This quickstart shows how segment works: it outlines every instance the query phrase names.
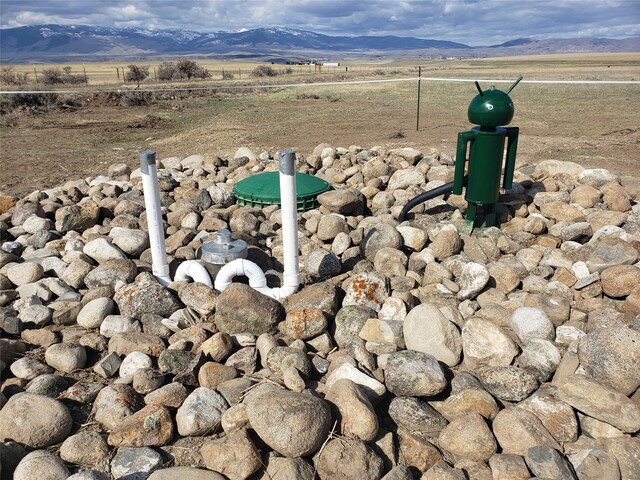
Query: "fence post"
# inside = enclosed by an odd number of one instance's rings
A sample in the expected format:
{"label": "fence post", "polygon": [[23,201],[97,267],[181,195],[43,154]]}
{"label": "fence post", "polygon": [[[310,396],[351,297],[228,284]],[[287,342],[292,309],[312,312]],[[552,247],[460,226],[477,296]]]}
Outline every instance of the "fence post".
{"label": "fence post", "polygon": [[83,65],[83,70],[84,74],[85,84],[88,85],[88,79],[86,71],[86,68],[84,64]]}
{"label": "fence post", "polygon": [[118,80],[120,80],[120,72],[118,67],[116,67],[116,71]]}
{"label": "fence post", "polygon": [[420,106],[421,84],[421,66],[419,66],[418,76],[417,91],[417,104],[416,125],[416,131],[419,131],[419,126]]}
{"label": "fence post", "polygon": [[36,89],[38,86],[38,79],[36,67],[37,66],[33,65],[34,72],[36,85]]}
{"label": "fence post", "polygon": [[156,68],[154,65],[153,69],[154,73],[154,78],[156,83],[158,81],[157,76]]}

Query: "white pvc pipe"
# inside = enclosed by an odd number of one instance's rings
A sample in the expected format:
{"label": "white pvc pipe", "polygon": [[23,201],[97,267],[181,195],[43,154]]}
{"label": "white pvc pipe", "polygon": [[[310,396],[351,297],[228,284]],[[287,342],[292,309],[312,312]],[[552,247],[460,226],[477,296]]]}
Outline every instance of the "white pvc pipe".
{"label": "white pvc pipe", "polygon": [[283,258],[284,262],[283,289],[292,291],[286,295],[291,295],[298,288],[300,281],[298,254],[297,204],[295,152],[288,150],[280,153],[280,188],[283,242]]}
{"label": "white pvc pipe", "polygon": [[157,177],[157,170],[155,152],[148,150],[139,153],[140,165],[147,220],[149,238],[152,257],[152,273],[163,286],[167,286],[171,281],[169,274],[169,267],[167,259],[162,216],[160,205],[159,187]]}
{"label": "white pvc pipe", "polygon": [[195,282],[206,284],[208,287],[213,288],[210,275],[204,266],[198,260],[189,260],[181,263],[177,268],[174,279],[176,281],[185,281],[192,280]]}
{"label": "white pvc pipe", "polygon": [[253,262],[242,259],[237,259],[223,266],[216,276],[214,287],[217,291],[222,291],[228,287],[235,276],[246,276],[249,280],[249,285],[259,292],[278,300],[288,297],[298,289],[300,281],[298,253],[297,216],[297,200],[295,170],[295,154],[292,150],[282,151],[280,157],[280,189],[284,264],[283,287],[269,288],[266,284],[266,277],[258,265]]}

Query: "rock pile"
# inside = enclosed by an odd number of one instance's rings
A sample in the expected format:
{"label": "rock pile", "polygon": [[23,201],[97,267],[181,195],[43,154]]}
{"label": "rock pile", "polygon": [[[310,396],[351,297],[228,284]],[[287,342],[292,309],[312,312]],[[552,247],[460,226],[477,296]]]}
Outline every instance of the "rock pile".
{"label": "rock pile", "polygon": [[[640,265],[640,207],[610,171],[550,160],[517,169],[513,188],[501,197],[500,226],[462,234],[465,199],[454,196],[429,200],[399,225],[398,213],[411,197],[452,180],[453,160],[444,154],[405,148],[335,148],[324,143],[298,162],[300,170],[326,178],[336,188],[319,196],[320,208],[300,214],[299,235],[304,282],[300,290],[281,304],[238,282],[220,294],[201,284],[174,282],[165,289],[151,276],[149,240],[139,171],[120,164],[109,167],[108,176],[68,182],[60,188],[36,192],[16,202],[2,197],[0,216],[0,357],[2,373],[0,423],[2,478],[97,479],[425,479],[634,479],[640,470]],[[231,190],[234,183],[264,169],[277,169],[268,152],[258,156],[244,148],[233,158],[165,158],[159,171],[162,204],[165,210],[167,246],[173,269],[179,261],[196,258],[199,245],[223,227],[249,243],[249,258],[262,267],[272,285],[280,282],[282,264],[281,217],[277,206],[261,209],[236,206]]]}

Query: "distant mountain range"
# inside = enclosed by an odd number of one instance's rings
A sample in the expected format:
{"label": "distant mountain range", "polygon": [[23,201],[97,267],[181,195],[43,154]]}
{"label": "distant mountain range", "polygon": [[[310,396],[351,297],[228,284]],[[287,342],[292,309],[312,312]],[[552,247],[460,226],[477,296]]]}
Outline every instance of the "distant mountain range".
{"label": "distant mountain range", "polygon": [[329,36],[307,31],[284,28],[261,28],[237,32],[225,32],[203,33],[178,29],[148,30],[136,28],[116,28],[79,25],[36,25],[14,28],[0,29],[0,58],[3,63],[54,62],[125,58],[167,58],[178,55],[189,55],[214,58],[254,58],[281,62],[289,60],[366,57],[478,57],[551,53],[634,52],[640,51],[640,37],[621,39],[591,38],[534,40],[525,38],[517,39],[498,45],[475,47],[455,42],[409,37],[385,36]]}

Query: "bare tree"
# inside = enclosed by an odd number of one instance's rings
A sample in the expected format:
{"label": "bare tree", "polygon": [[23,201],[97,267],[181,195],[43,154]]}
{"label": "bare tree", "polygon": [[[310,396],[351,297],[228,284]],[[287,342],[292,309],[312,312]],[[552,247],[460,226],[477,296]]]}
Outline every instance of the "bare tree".
{"label": "bare tree", "polygon": [[132,64],[128,66],[129,71],[126,74],[126,81],[130,81],[137,82],[137,86],[136,89],[139,89],[140,85],[140,82],[144,81],[149,75],[149,66],[141,66]]}

